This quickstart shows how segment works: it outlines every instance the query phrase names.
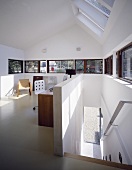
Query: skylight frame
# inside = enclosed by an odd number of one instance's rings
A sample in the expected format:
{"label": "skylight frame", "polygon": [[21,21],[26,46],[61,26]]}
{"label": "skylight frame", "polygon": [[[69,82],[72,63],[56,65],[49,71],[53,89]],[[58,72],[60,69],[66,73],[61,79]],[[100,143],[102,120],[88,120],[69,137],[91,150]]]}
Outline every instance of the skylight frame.
{"label": "skylight frame", "polygon": [[[84,0],[84,1],[96,9],[108,18],[109,18],[110,14],[105,13],[103,10],[96,6],[92,3],[91,4],[88,0]],[[111,12],[108,8],[97,1],[97,3],[98,3],[104,7],[109,11],[110,11],[111,14]]]}
{"label": "skylight frame", "polygon": [[104,28],[103,28],[98,24],[90,17],[82,10],[79,8],[78,9],[79,14],[80,13],[89,20],[100,29],[104,32]]}

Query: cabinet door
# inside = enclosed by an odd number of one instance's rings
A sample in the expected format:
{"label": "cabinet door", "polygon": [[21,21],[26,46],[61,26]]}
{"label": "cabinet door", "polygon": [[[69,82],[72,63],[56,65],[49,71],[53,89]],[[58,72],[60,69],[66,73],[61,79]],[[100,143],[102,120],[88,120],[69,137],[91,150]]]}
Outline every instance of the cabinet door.
{"label": "cabinet door", "polygon": [[38,123],[40,126],[44,126],[53,127],[53,95],[46,95],[38,94]]}

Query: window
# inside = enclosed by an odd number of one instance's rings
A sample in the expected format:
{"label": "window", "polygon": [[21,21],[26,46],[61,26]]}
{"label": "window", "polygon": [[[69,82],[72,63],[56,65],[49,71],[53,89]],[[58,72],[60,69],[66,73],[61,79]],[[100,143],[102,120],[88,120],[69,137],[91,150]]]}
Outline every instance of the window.
{"label": "window", "polygon": [[23,73],[23,61],[21,60],[8,59],[8,74],[14,74]]}
{"label": "window", "polygon": [[76,60],[76,73],[84,73],[84,60]]}
{"label": "window", "polygon": [[76,0],[71,0],[72,4],[73,12],[76,18],[93,32],[99,36],[102,36],[104,32],[108,21],[110,16],[113,5],[115,1],[116,0],[80,0],[82,1]]}
{"label": "window", "polygon": [[86,73],[102,74],[103,72],[103,60],[101,59],[88,59],[86,62]]}
{"label": "window", "polygon": [[72,60],[49,60],[51,61],[48,60],[47,66],[48,64],[48,68],[47,72],[50,73],[65,73],[66,71],[66,69],[74,69],[75,68],[74,65],[74,61]]}
{"label": "window", "polygon": [[96,22],[91,18],[84,12],[80,9],[79,8],[79,12],[88,19],[95,25],[100,29],[103,31],[104,31],[104,28],[101,26],[99,26],[101,25]]}
{"label": "window", "polygon": [[38,69],[38,61],[25,61],[25,72],[28,73],[34,73],[34,72],[38,73],[39,72]]}
{"label": "window", "polygon": [[122,78],[123,78],[127,79],[132,80],[132,47],[131,47],[127,49],[122,52]]}
{"label": "window", "polygon": [[113,75],[113,56],[111,56],[107,58],[105,60],[105,74]]}
{"label": "window", "polygon": [[111,11],[103,5],[96,0],[84,0],[89,3],[95,7],[107,16],[109,16]]}
{"label": "window", "polygon": [[40,72],[42,73],[46,73],[46,61],[40,61]]}
{"label": "window", "polygon": [[117,53],[118,69],[118,77],[123,79],[125,80],[132,81],[132,43],[129,44],[123,48],[118,51]]}
{"label": "window", "polygon": [[25,61],[25,72],[28,73],[40,73],[41,72],[46,73],[46,61],[31,60],[29,61]]}

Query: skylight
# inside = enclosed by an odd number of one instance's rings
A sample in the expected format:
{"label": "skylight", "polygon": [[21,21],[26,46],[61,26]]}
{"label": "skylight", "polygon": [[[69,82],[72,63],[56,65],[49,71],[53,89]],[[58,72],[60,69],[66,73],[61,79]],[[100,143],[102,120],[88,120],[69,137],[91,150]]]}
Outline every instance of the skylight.
{"label": "skylight", "polygon": [[87,27],[93,32],[97,34],[98,36],[102,36],[105,30],[106,25],[110,16],[112,7],[110,6],[113,6],[115,0],[109,0],[109,2],[111,1],[110,5],[109,3],[108,5],[108,0],[70,0],[72,1],[73,11],[77,19],[83,24]]}
{"label": "skylight", "polygon": [[94,21],[85,13],[80,9],[79,8],[79,12],[83,15],[93,23],[103,31],[105,30],[98,24]]}
{"label": "skylight", "polygon": [[112,8],[114,4],[115,0],[102,0],[108,5],[110,5],[108,6]]}
{"label": "skylight", "polygon": [[85,0],[86,2],[92,5],[100,10],[105,14],[108,16],[109,16],[111,11],[100,3],[96,0]]}

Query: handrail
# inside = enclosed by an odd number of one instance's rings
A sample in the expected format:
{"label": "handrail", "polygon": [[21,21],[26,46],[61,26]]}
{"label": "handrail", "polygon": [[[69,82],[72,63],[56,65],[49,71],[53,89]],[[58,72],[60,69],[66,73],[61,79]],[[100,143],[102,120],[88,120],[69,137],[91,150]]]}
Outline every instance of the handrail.
{"label": "handrail", "polygon": [[112,125],[114,121],[118,115],[120,111],[124,105],[125,104],[132,104],[132,101],[120,101],[117,106],[111,119],[109,122],[107,127],[103,135],[103,136],[107,136],[106,135],[108,131]]}

